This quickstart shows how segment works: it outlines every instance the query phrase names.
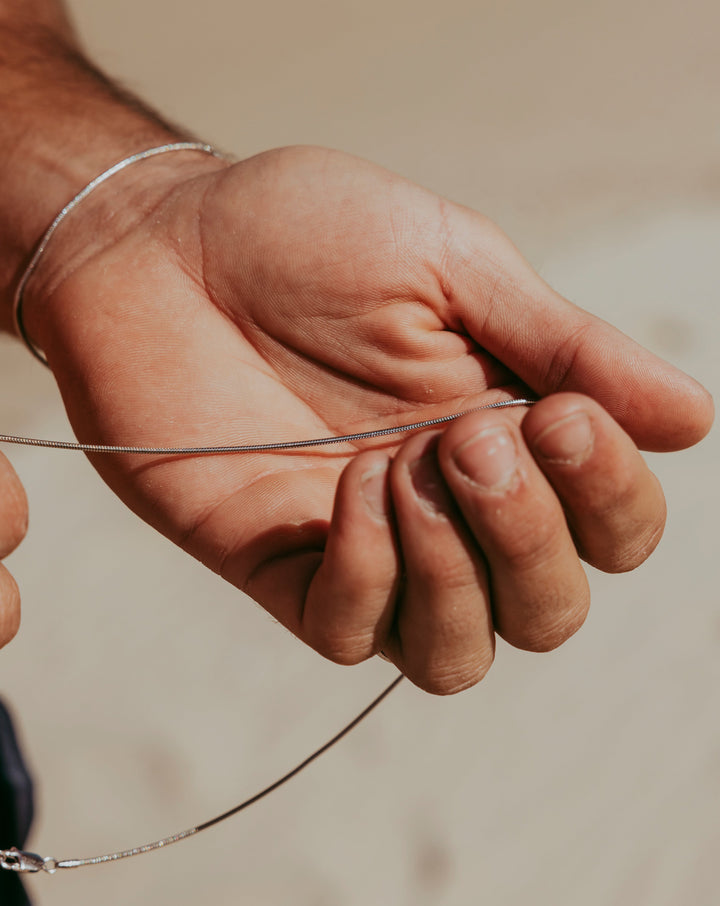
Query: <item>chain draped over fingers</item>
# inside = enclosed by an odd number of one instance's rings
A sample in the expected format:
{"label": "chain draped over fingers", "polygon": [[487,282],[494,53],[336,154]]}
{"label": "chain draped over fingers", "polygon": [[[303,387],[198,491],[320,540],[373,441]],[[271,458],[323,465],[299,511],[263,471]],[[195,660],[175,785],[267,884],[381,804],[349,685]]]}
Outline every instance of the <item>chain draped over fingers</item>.
{"label": "chain draped over fingers", "polygon": [[323,560],[316,572],[306,598],[301,636],[325,656],[340,663],[355,663],[382,651],[417,685],[433,693],[448,694],[478,683],[493,662],[495,631],[516,647],[534,651],[551,650],[566,641],[582,624],[589,608],[589,590],[581,559],[609,572],[635,567],[651,553],[662,534],[666,510],[661,488],[630,438],[599,405],[587,397],[570,393],[551,396],[537,403],[521,423],[508,410],[484,410],[468,414],[444,430],[425,431],[408,439],[392,460],[380,452],[360,453],[346,469],[340,481]]}

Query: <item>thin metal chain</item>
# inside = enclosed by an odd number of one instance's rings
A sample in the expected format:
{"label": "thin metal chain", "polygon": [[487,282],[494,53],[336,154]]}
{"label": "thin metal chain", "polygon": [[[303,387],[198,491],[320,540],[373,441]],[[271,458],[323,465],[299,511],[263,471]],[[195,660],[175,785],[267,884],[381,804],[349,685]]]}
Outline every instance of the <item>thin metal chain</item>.
{"label": "thin metal chain", "polygon": [[199,825],[150,843],[130,849],[90,858],[58,860],[15,849],[0,850],[0,867],[17,872],[32,873],[42,871],[53,875],[56,871],[117,861],[160,849],[195,835],[235,815],[264,798],[285,784],[334,746],[368,716],[400,683],[404,677],[400,674],[358,715],[339,732],[299,764],[261,791],[225,812]]}
{"label": "thin metal chain", "polygon": [[409,432],[443,424],[457,419],[464,415],[485,409],[507,408],[533,405],[533,401],[526,399],[514,399],[500,401],[469,409],[453,414],[387,428],[335,436],[302,440],[243,445],[160,447],[124,445],[110,445],[48,440],[4,434],[0,434],[0,443],[104,454],[185,455],[235,454],[290,450],[353,442]]}
{"label": "thin metal chain", "polygon": [[[402,673],[357,716],[338,733],[290,771],[261,791],[221,814],[193,827],[145,845],[90,858],[58,860],[15,848],[0,851],[0,868],[21,873],[43,872],[53,875],[56,871],[121,860],[162,848],[193,836],[226,820],[259,801],[289,781],[337,743],[369,715],[399,684],[403,678]],[[246,445],[190,447],[145,447],[121,445],[84,444],[0,434],[0,442],[47,448],[80,451],[91,453],[122,453],[190,455],[203,455],[227,453],[247,453],[307,448],[375,438],[417,430],[449,422],[469,413],[479,410],[533,405],[533,401],[525,399],[513,399],[494,402],[453,414],[388,428],[337,436],[305,440]]]}

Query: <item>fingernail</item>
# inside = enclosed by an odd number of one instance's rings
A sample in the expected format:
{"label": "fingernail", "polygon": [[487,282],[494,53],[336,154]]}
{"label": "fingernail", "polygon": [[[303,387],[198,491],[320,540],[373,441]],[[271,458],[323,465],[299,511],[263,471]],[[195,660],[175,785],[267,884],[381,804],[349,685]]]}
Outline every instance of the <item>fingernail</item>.
{"label": "fingernail", "polygon": [[594,433],[592,424],[588,416],[583,412],[576,412],[545,428],[535,440],[535,448],[545,460],[552,463],[567,464],[579,464],[586,460],[592,452],[594,444]]}
{"label": "fingernail", "polygon": [[448,495],[443,479],[438,467],[435,455],[429,455],[419,459],[409,465],[410,475],[413,487],[422,505],[434,514],[446,513],[450,510]]}
{"label": "fingernail", "polygon": [[505,490],[512,482],[517,470],[517,450],[515,442],[508,429],[503,427],[485,429],[459,446],[453,453],[453,458],[456,465],[472,482],[484,489],[494,491]]}
{"label": "fingernail", "polygon": [[383,463],[372,468],[362,476],[360,486],[362,495],[371,514],[377,518],[386,519],[389,513],[389,504],[387,482],[387,463]]}

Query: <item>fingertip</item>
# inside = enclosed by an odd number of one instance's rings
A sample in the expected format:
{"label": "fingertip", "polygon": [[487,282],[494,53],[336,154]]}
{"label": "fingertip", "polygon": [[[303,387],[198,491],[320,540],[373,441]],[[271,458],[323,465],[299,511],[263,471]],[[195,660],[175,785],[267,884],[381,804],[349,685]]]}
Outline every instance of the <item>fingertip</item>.
{"label": "fingertip", "polygon": [[487,409],[471,413],[453,423],[445,432],[439,442],[438,457],[441,468],[455,493],[468,482],[478,490],[490,492],[503,492],[515,483],[517,475],[517,462],[520,439],[517,425],[518,415],[516,410]]}
{"label": "fingertip", "polygon": [[649,469],[631,437],[593,400],[578,394],[565,393],[555,395],[540,402],[524,421],[523,432],[537,462],[562,504],[577,550],[584,560],[603,571],[613,573],[631,571],[647,559],[659,542],[666,521],[666,504],[660,483]]}
{"label": "fingertip", "polygon": [[572,450],[567,446],[563,447],[562,442],[571,438],[551,438],[554,429],[582,417],[591,421],[594,414],[603,412],[602,407],[591,398],[580,393],[564,392],[553,394],[537,401],[533,407],[526,414],[521,426],[523,434],[530,447],[535,448],[539,444],[543,446],[543,455],[558,459],[575,455],[579,452],[577,447],[587,445],[589,438],[585,438],[584,444],[579,436],[575,435],[576,449]]}
{"label": "fingertip", "polygon": [[9,643],[17,634],[20,624],[20,596],[17,584],[12,576],[5,567],[0,564],[0,649]]}
{"label": "fingertip", "polygon": [[596,387],[587,383],[583,386],[566,387],[596,400],[633,440],[639,449],[651,452],[672,452],[689,448],[703,439],[711,428],[714,418],[714,404],[711,394],[701,384],[681,370],[637,346],[635,352],[626,352],[631,365],[608,362],[608,367],[617,373],[616,384],[608,383],[605,374]]}
{"label": "fingertip", "polygon": [[657,452],[670,452],[685,449],[698,443],[708,434],[714,422],[715,410],[713,396],[703,385],[681,371],[682,380],[677,381],[678,386],[674,394],[675,400],[671,407],[675,415],[675,431],[667,431],[659,447],[642,447]]}
{"label": "fingertip", "polygon": [[510,644],[518,649],[536,653],[545,653],[556,650],[572,638],[584,625],[590,609],[590,593],[589,586],[586,580],[580,587],[575,601],[565,609],[552,613],[548,613],[546,619],[537,619],[520,626],[498,627],[498,633]]}
{"label": "fingertip", "polygon": [[591,389],[583,387],[582,391],[598,401],[632,438],[639,449],[650,452],[674,452],[689,448],[702,440],[709,432],[714,420],[714,403],[711,395],[704,386],[681,370],[643,351],[644,356],[638,356],[632,381],[626,381],[622,392],[614,393],[606,386],[604,394],[594,394]]}
{"label": "fingertip", "polygon": [[612,418],[641,450],[656,452],[672,452],[688,448],[701,441],[711,429],[714,419],[714,403],[712,395],[700,384],[683,373],[673,370],[665,375],[667,386],[658,396],[665,395],[670,402],[657,407],[656,419],[648,418],[646,400],[630,398],[622,411],[611,411],[589,394],[571,391],[554,393],[539,400],[524,417],[522,428],[526,438],[532,447],[551,423],[579,412],[588,413],[592,419],[596,416]]}
{"label": "fingertip", "polygon": [[6,457],[0,454],[0,558],[7,556],[17,547],[26,535],[28,526],[28,505],[27,498],[23,485]]}

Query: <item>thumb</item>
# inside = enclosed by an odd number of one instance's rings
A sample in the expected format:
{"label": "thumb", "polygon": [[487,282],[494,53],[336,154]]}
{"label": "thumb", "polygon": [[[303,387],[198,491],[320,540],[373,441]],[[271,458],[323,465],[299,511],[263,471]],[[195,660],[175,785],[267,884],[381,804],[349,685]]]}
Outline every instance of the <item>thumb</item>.
{"label": "thumb", "polygon": [[447,266],[450,303],[453,317],[474,340],[508,368],[541,397],[559,391],[582,392],[598,401],[642,449],[657,451],[679,450],[698,442],[710,429],[714,413],[712,397],[702,386],[679,369],[657,357],[606,322],[577,307],[558,294],[537,275],[504,234],[487,219],[470,210],[453,206]]}

